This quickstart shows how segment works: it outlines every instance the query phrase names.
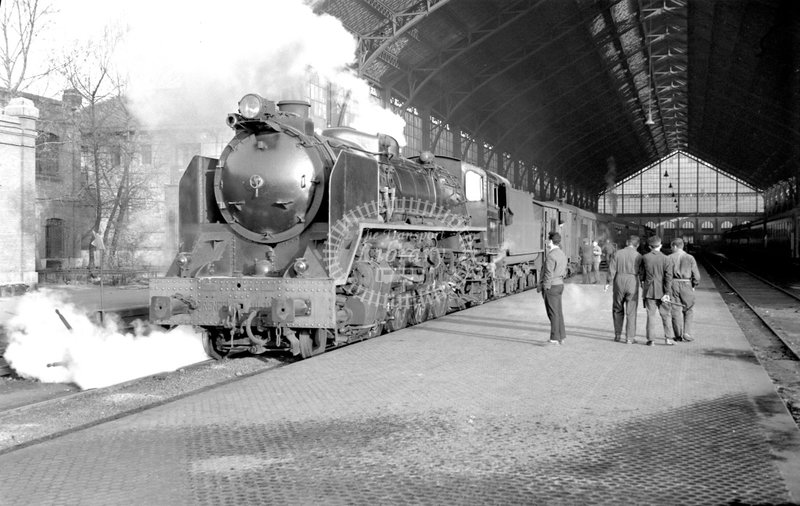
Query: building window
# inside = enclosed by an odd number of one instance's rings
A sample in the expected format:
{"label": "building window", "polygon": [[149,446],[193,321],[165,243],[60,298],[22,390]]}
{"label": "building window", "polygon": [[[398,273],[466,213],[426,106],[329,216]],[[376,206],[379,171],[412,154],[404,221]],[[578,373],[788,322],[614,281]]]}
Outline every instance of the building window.
{"label": "building window", "polygon": [[656,223],[652,221],[648,221],[645,226],[648,228],[655,230],[657,228],[657,224]]}
{"label": "building window", "polygon": [[685,221],[681,223],[681,228],[686,229],[693,229],[696,227],[695,226],[694,222],[690,221]]}
{"label": "building window", "polygon": [[723,221],[720,227],[723,230],[727,230],[732,228],[733,224],[731,221]]}
{"label": "building window", "polygon": [[64,222],[62,219],[54,218],[46,219],[45,236],[45,258],[60,258],[64,257]]}
{"label": "building window", "polygon": [[152,165],[152,146],[149,144],[141,144],[140,149],[141,163],[144,165]]}
{"label": "building window", "polygon": [[[621,214],[659,214],[694,213],[706,214],[719,213],[757,213],[763,211],[763,195],[737,179],[694,157],[682,152],[678,152],[649,166],[600,195],[622,195],[622,205],[615,211]],[[637,200],[641,195],[641,201]]]}
{"label": "building window", "polygon": [[40,132],[36,139],[36,152],[35,156],[36,170],[36,177],[46,179],[57,179],[59,176],[59,164],[60,140],[58,136],[52,133],[44,132]]}
{"label": "building window", "polygon": [[701,225],[701,229],[706,230],[712,230],[714,229],[714,225],[713,222],[709,221],[703,221]]}
{"label": "building window", "polygon": [[665,230],[668,229],[674,229],[676,228],[676,224],[674,221],[670,220],[663,222],[663,227]]}

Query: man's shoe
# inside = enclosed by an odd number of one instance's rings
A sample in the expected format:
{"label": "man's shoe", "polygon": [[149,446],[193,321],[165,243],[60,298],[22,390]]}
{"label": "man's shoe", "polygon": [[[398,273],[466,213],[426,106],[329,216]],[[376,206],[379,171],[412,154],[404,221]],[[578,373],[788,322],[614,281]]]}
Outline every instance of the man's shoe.
{"label": "man's shoe", "polygon": [[694,339],[689,336],[683,336],[682,339],[682,341],[687,342],[692,342]]}
{"label": "man's shoe", "polygon": [[665,345],[671,346],[676,344],[675,343],[672,339],[666,338],[665,341]]}
{"label": "man's shoe", "polygon": [[675,342],[679,342],[683,341],[683,338],[681,337],[675,337],[674,340]]}
{"label": "man's shoe", "polygon": [[626,339],[626,344],[635,344],[636,342],[636,340],[634,339]]}
{"label": "man's shoe", "polygon": [[614,339],[615,342],[621,342],[621,338],[620,336],[616,336]]}
{"label": "man's shoe", "polygon": [[549,339],[549,343],[553,345],[561,345],[561,341],[551,339],[550,341]]}
{"label": "man's shoe", "polygon": [[654,344],[655,343],[651,340],[647,340],[646,345],[649,346],[653,346]]}

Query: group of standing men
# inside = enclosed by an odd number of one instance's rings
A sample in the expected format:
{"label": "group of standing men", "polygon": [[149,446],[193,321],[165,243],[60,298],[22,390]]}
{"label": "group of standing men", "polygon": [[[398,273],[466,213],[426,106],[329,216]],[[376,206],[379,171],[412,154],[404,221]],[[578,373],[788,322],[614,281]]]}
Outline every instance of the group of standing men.
{"label": "group of standing men", "polygon": [[662,243],[659,236],[651,236],[648,240],[649,252],[643,255],[638,253],[639,237],[634,235],[629,238],[626,246],[609,259],[609,280],[613,285],[613,298],[612,311],[614,323],[615,341],[621,342],[624,322],[626,343],[635,344],[636,319],[640,284],[647,317],[646,333],[647,345],[653,345],[658,326],[658,316],[661,320],[666,345],[674,345],[676,340],[688,342],[693,341],[692,332],[695,299],[694,290],[701,279],[695,258],[684,251],[684,241],[678,237],[671,242],[673,252],[668,256],[661,252]]}
{"label": "group of standing men", "polygon": [[[674,345],[676,340],[688,342],[693,341],[692,332],[695,299],[694,290],[701,279],[695,258],[684,251],[684,241],[678,237],[671,242],[673,252],[668,256],[661,252],[661,239],[657,236],[648,237],[649,252],[643,255],[638,252],[639,236],[631,235],[624,249],[617,251],[610,245],[606,251],[609,267],[608,285],[613,284],[613,302],[612,307],[615,341],[621,342],[624,327],[626,344],[635,344],[637,309],[640,287],[645,308],[647,312],[646,345],[653,345],[657,330],[659,316],[662,323],[666,345]],[[561,237],[558,232],[551,232],[548,237],[547,246],[548,251],[544,265],[541,285],[547,314],[551,324],[550,343],[561,345],[566,336],[561,299],[563,291],[563,281],[567,273],[567,257],[560,247]],[[591,250],[593,264],[596,250],[600,250],[595,241]],[[584,265],[584,283],[588,282],[587,272]],[[602,251],[596,255],[598,266]],[[583,244],[588,247],[588,241]]]}

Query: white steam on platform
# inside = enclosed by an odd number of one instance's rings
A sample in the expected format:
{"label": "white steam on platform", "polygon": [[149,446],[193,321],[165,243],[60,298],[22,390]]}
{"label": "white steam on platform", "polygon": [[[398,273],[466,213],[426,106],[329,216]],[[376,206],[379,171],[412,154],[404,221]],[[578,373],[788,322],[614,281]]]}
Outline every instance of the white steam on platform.
{"label": "white steam on platform", "polygon": [[[145,336],[143,326],[137,326],[133,333],[121,333],[115,321],[108,321],[103,325],[97,325],[82,311],[63,300],[55,291],[42,290],[22,296],[16,309],[16,315],[6,325],[9,342],[4,358],[20,376],[48,383],[73,383],[82,389],[99,388],[158,373],[171,371],[208,359],[203,349],[200,336],[191,326],[179,327],[170,331],[152,330]],[[72,330],[67,328],[58,313],[62,315]]]}

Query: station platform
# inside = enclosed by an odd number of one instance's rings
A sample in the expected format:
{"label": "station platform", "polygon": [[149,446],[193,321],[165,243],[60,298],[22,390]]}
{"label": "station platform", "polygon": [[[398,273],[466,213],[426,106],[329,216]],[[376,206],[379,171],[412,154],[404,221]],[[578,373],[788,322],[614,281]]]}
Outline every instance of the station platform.
{"label": "station platform", "polygon": [[800,433],[706,272],[697,293],[696,340],[688,344],[644,346],[645,311],[639,307],[639,343],[630,345],[612,342],[611,294],[598,285],[567,285],[564,296],[567,336],[564,346],[548,344],[549,327],[540,293],[526,292],[202,392],[139,413],[0,455],[0,496],[2,504],[161,504],[165,505],[274,504],[784,504],[800,500]]}

